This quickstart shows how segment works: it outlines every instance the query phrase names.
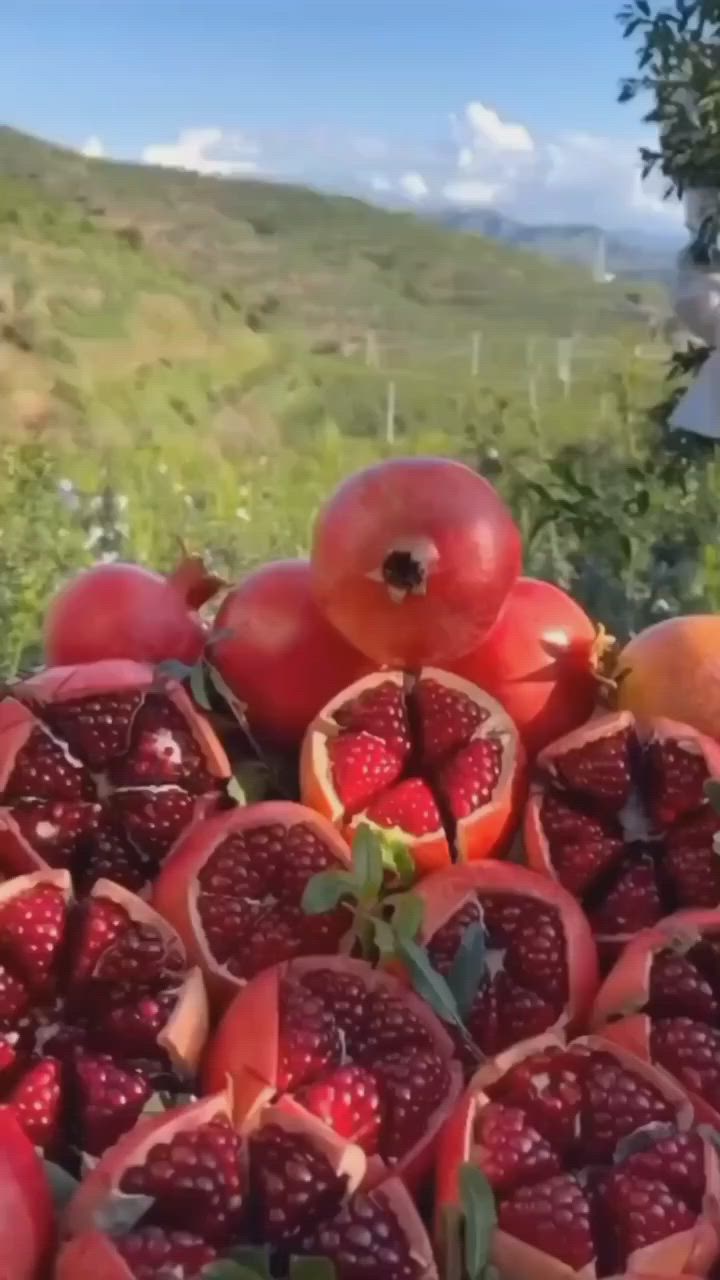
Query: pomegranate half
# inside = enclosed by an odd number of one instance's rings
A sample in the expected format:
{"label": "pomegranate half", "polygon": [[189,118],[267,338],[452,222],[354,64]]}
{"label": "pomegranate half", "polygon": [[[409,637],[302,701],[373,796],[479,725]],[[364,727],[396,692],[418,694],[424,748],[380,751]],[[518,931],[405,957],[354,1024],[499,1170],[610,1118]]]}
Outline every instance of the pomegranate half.
{"label": "pomegranate half", "polygon": [[418,457],[389,459],[354,474],[337,489],[316,518],[311,559],[316,599],[332,624],[357,648],[378,663],[414,670],[427,663],[440,664],[471,651],[492,626],[521,569],[521,537],[507,506],[489,483],[470,468],[447,458]]}
{"label": "pomegranate half", "polygon": [[207,1003],[200,971],[189,969],[182,943],[169,925],[142,900],[110,881],[100,880],[80,903],[75,900],[68,871],[49,870],[18,877],[0,885],[0,1100],[12,1108],[35,1146],[73,1170],[84,1156],[96,1157],[132,1125],[156,1091],[179,1094],[191,1087],[208,1029]]}
{"label": "pomegranate half", "polygon": [[718,1201],[720,1163],[715,1145],[694,1127],[693,1111],[685,1093],[670,1076],[602,1038],[579,1039],[567,1045],[553,1037],[542,1037],[517,1046],[479,1070],[446,1128],[438,1160],[437,1224],[439,1244],[443,1246],[445,1211],[459,1203],[461,1167],[468,1161],[480,1168],[489,1181],[497,1201],[497,1226],[492,1243],[492,1260],[502,1275],[517,1280],[589,1280],[621,1273],[708,1276],[720,1252]]}
{"label": "pomegranate half", "polygon": [[289,802],[265,802],[215,815],[190,827],[166,860],[154,887],[153,905],[176,928],[194,962],[200,966],[214,1001],[222,1008],[250,978],[264,968],[302,954],[336,954],[341,937],[349,931],[351,920],[344,906],[319,916],[306,916],[300,907],[304,890],[311,876],[333,867],[340,869],[350,867],[349,849],[334,827],[312,810]]}
{"label": "pomegranate half", "polygon": [[327,704],[306,733],[301,756],[302,799],[337,825],[350,840],[354,829],[363,822],[394,833],[410,849],[419,875],[446,867],[454,860],[469,861],[497,855],[507,849],[518,823],[525,794],[525,755],[514,725],[495,699],[467,681],[432,667],[413,677],[396,671],[379,672],[360,680]]}
{"label": "pomegranate half", "polygon": [[525,842],[530,865],[559,881],[582,902],[593,926],[605,964],[614,959],[624,942],[678,908],[711,907],[720,904],[720,862],[713,850],[713,839],[720,826],[720,819],[704,797],[706,780],[720,776],[720,746],[687,726],[663,719],[641,724],[627,711],[598,717],[546,749],[538,759],[537,775],[526,813]]}
{"label": "pomegranate half", "polygon": [[691,1096],[697,1114],[713,1126],[720,1126],[720,910],[678,912],[642,933],[626,947],[602,986],[593,1011],[593,1023],[605,1035],[672,1073]]}
{"label": "pomegranate half", "polygon": [[[396,1178],[369,1192],[357,1190],[366,1171],[364,1153],[286,1102],[268,1110],[251,1136],[240,1135],[232,1128],[229,1096],[224,1092],[140,1124],[107,1154],[81,1185],[66,1214],[65,1227],[71,1238],[60,1254],[55,1280],[159,1280],[160,1276],[197,1280],[203,1267],[242,1245],[268,1251],[273,1274],[284,1274],[292,1256],[324,1256],[333,1263],[338,1280],[439,1280],[430,1243],[411,1198]],[[118,1230],[124,1206],[132,1210],[135,1197],[148,1197],[127,1218],[127,1230]],[[102,1229],[112,1221],[115,1227],[112,1239]]]}
{"label": "pomegranate half", "polygon": [[[520,1041],[546,1032],[582,1029],[599,984],[597,954],[589,923],[577,901],[558,884],[523,867],[506,862],[486,861],[443,871],[423,879],[414,891],[423,901],[425,910],[422,937],[435,970],[448,975],[468,929],[479,925],[484,934],[484,974],[464,1023],[478,1049],[484,1056],[493,1056]],[[459,1037],[456,1052],[473,1067],[478,1061],[469,1059]]]}
{"label": "pomegranate half", "polygon": [[109,661],[84,666],[48,669],[13,687],[12,694],[0,701],[0,874],[12,875],[47,866],[70,868],[79,889],[88,888],[102,875],[135,890],[143,889],[180,833],[196,817],[217,807],[231,770],[225,752],[206,720],[198,713],[180,684],[158,676],[151,667],[131,662]]}
{"label": "pomegranate half", "polygon": [[250,1127],[268,1104],[278,1097],[292,1096],[304,1113],[317,1115],[344,1138],[360,1145],[369,1157],[369,1182],[375,1183],[391,1169],[414,1185],[429,1172],[438,1135],[461,1088],[461,1068],[453,1056],[452,1041],[430,1008],[395,978],[358,959],[317,957],[300,959],[263,971],[238,994],[226,1012],[208,1049],[204,1074],[205,1089],[212,1091],[231,1080],[236,1122]]}

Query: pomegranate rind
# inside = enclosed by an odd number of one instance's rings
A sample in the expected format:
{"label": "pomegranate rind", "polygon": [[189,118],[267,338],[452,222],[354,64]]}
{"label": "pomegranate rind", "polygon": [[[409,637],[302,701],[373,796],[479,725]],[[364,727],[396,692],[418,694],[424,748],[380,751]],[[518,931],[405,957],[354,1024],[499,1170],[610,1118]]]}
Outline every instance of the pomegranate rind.
{"label": "pomegranate rind", "polygon": [[[406,988],[403,981],[391,974],[373,968],[365,962],[344,957],[301,957],[261,972],[239,992],[226,1011],[208,1047],[203,1070],[203,1086],[208,1093],[218,1089],[229,1079],[232,1087],[235,1125],[243,1132],[251,1131],[258,1126],[268,1106],[277,1095],[279,1047],[279,1001],[281,982],[320,969],[353,975],[360,978],[368,991],[382,989],[399,997],[430,1032],[435,1047],[447,1063],[450,1079],[447,1097],[434,1111],[417,1142],[392,1168],[392,1173],[413,1187],[431,1170],[437,1140],[462,1091],[461,1065],[455,1060],[452,1040],[426,1003]],[[372,1186],[385,1182],[390,1172],[380,1157],[372,1157],[368,1162],[366,1185]],[[299,1104],[294,1104],[304,1115],[305,1109]]]}
{"label": "pomegranate rind", "polygon": [[11,1108],[4,1106],[0,1108],[0,1185],[3,1191],[0,1206],[0,1280],[40,1280],[46,1273],[55,1239],[54,1209],[49,1186],[42,1164]]}
{"label": "pomegranate rind", "polygon": [[[714,910],[690,910],[673,913],[652,928],[642,932],[628,944],[602,984],[591,1013],[591,1026],[593,1030],[648,1062],[654,1062],[651,1046],[652,1018],[644,1010],[650,995],[650,977],[654,955],[659,951],[676,946],[689,947],[708,935],[720,933],[720,909]],[[713,1126],[720,1126],[720,1110],[716,1109],[697,1091],[683,1084],[699,1119]]]}
{"label": "pomegranate rind", "polygon": [[425,943],[468,902],[484,894],[500,893],[527,897],[557,911],[565,937],[569,991],[565,1012],[549,1032],[578,1030],[583,1026],[599,987],[599,971],[597,950],[588,920],[575,898],[558,884],[519,865],[492,860],[452,868],[421,881],[414,891],[426,904],[421,937]]}
{"label": "pomegranate rind", "polygon": [[341,870],[351,866],[350,850],[334,826],[313,810],[294,802],[269,801],[227,811],[197,822],[188,827],[165,860],[153,888],[152,901],[156,909],[173,927],[183,941],[187,955],[203,974],[213,1005],[221,1011],[244,984],[244,980],[234,975],[215,959],[207,944],[197,904],[199,893],[199,874],[210,857],[227,837],[253,827],[281,825],[287,827],[302,823],[309,825],[332,852]]}
{"label": "pomegranate rind", "polygon": [[[695,1122],[695,1112],[686,1092],[669,1073],[650,1064],[605,1036],[585,1036],[568,1044],[562,1037],[550,1034],[528,1040],[499,1055],[476,1072],[444,1130],[438,1154],[436,1175],[435,1237],[440,1256],[445,1248],[445,1225],[447,1210],[460,1207],[460,1171],[464,1163],[472,1160],[474,1128],[477,1114],[492,1101],[485,1091],[525,1058],[550,1048],[562,1049],[576,1045],[611,1054],[624,1066],[661,1091],[676,1110],[675,1123],[679,1132],[688,1132]],[[655,1271],[668,1277],[687,1272],[696,1276],[706,1275],[720,1254],[720,1161],[712,1144],[705,1140],[706,1195],[703,1209],[694,1228],[636,1252],[627,1259],[627,1275],[648,1277]],[[502,1275],[518,1280],[595,1280],[595,1264],[578,1271],[496,1228],[491,1249],[491,1260]]]}
{"label": "pomegranate rind", "polygon": [[54,1280],[134,1280],[133,1274],[122,1257],[115,1248],[110,1237],[98,1231],[90,1231],[76,1237],[65,1244],[60,1250],[54,1272]]}
{"label": "pomegranate rind", "polygon": [[632,638],[617,657],[614,674],[618,684],[617,697],[619,706],[630,709],[640,717],[649,717],[660,713],[694,724],[697,729],[713,738],[720,738],[720,688],[717,677],[716,657],[720,640],[720,617],[716,614],[697,614],[666,619],[649,626]]}
{"label": "pomegranate rind", "polygon": [[[424,667],[419,675],[452,689],[486,710],[489,714],[473,735],[473,739],[485,737],[492,732],[503,740],[502,766],[493,799],[457,822],[455,836],[456,854],[459,861],[469,862],[499,856],[506,851],[515,832],[527,791],[526,755],[515,726],[499,702],[470,681],[435,667]],[[301,793],[303,801],[336,825],[351,843],[354,832],[361,823],[373,825],[362,812],[348,822],[340,799],[333,784],[328,744],[340,731],[335,715],[337,711],[362,694],[383,684],[391,683],[402,689],[407,681],[401,671],[380,671],[357,681],[328,702],[309,727],[303,741],[300,761]],[[442,828],[421,836],[410,835],[398,828],[390,832],[385,828],[378,829],[406,842],[412,855],[418,875],[423,876],[448,867],[453,859],[446,832]]]}

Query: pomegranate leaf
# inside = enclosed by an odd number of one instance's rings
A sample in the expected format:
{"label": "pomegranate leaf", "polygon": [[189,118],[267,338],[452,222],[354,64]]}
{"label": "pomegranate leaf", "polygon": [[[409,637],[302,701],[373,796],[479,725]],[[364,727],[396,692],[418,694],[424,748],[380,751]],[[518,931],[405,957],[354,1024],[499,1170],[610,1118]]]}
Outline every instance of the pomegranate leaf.
{"label": "pomegranate leaf", "polygon": [[720,781],[714,779],[710,779],[705,782],[704,789],[705,795],[714,810],[720,814]]}
{"label": "pomegranate leaf", "polygon": [[373,927],[373,936],[374,944],[381,957],[386,958],[393,958],[397,953],[397,937],[393,926],[386,921],[381,919],[373,919],[372,923]]}
{"label": "pomegranate leaf", "polygon": [[236,697],[219,672],[214,666],[208,663],[207,667],[208,677],[213,687],[223,700],[250,741],[253,741],[250,732],[246,715],[247,707]]}
{"label": "pomegranate leaf", "polygon": [[227,794],[242,807],[267,798],[272,786],[272,778],[270,769],[264,761],[258,760],[243,760],[236,768],[234,775],[227,785]]}
{"label": "pomegranate leaf", "polygon": [[290,1263],[289,1280],[336,1280],[336,1271],[333,1263],[327,1258],[309,1256],[305,1258],[293,1258]]}
{"label": "pomegranate leaf", "polygon": [[455,997],[446,980],[435,970],[425,949],[414,940],[397,936],[396,952],[406,967],[416,992],[425,1000],[442,1020],[452,1025],[463,1026]]}
{"label": "pomegranate leaf", "polygon": [[383,845],[380,836],[368,825],[364,823],[358,827],[352,846],[353,875],[359,891],[358,898],[363,903],[375,902],[379,897],[383,886],[384,876]]}
{"label": "pomegranate leaf", "polygon": [[651,1123],[620,1139],[615,1150],[613,1160],[616,1165],[621,1164],[632,1155],[651,1150],[657,1143],[673,1136],[676,1132],[675,1126],[659,1123]]}
{"label": "pomegranate leaf", "polygon": [[458,949],[447,977],[447,983],[455,998],[461,1017],[467,1017],[471,1010],[478,991],[486,972],[487,947],[487,937],[483,924],[476,920],[464,930]]}
{"label": "pomegranate leaf", "polygon": [[418,895],[408,892],[407,893],[392,895],[386,898],[383,905],[392,909],[392,929],[398,937],[412,940],[416,939],[422,929],[425,907],[424,901]]}
{"label": "pomegranate leaf", "polygon": [[415,863],[411,853],[404,840],[393,837],[392,832],[377,831],[376,834],[380,842],[384,867],[399,888],[409,888],[417,879]]}
{"label": "pomegranate leaf", "polygon": [[182,683],[191,680],[196,667],[175,659],[166,659],[159,663],[154,670],[157,676],[162,677]]}
{"label": "pomegranate leaf", "polygon": [[304,912],[309,915],[318,915],[335,909],[343,898],[355,895],[357,887],[355,878],[352,872],[346,871],[329,870],[317,873],[308,881],[303,894],[301,905]]}
{"label": "pomegranate leaf", "polygon": [[202,1280],[262,1280],[270,1274],[266,1272],[260,1272],[238,1263],[230,1259],[221,1259],[207,1265],[201,1272]]}
{"label": "pomegranate leaf", "polygon": [[255,1280],[270,1280],[271,1275],[270,1262],[270,1247],[256,1247],[241,1245],[227,1251],[224,1260],[231,1260],[236,1266],[240,1266],[252,1275]]}
{"label": "pomegranate leaf", "polygon": [[205,711],[210,712],[213,710],[212,704],[209,696],[206,681],[207,675],[205,666],[203,662],[199,662],[192,668],[189,679],[191,693],[195,703]]}
{"label": "pomegranate leaf", "polygon": [[61,1213],[70,1201],[78,1188],[79,1182],[62,1167],[50,1161],[44,1160],[44,1170],[49,1186],[56,1213]]}
{"label": "pomegranate leaf", "polygon": [[459,1177],[460,1195],[464,1218],[465,1264],[469,1280],[488,1280],[488,1265],[493,1233],[497,1224],[497,1214],[494,1194],[488,1179],[477,1166],[467,1163],[462,1166]]}
{"label": "pomegranate leaf", "polygon": [[94,1214],[94,1225],[97,1230],[111,1236],[123,1234],[132,1229],[151,1208],[154,1203],[153,1197],[142,1195],[129,1195],[124,1193],[108,1198]]}

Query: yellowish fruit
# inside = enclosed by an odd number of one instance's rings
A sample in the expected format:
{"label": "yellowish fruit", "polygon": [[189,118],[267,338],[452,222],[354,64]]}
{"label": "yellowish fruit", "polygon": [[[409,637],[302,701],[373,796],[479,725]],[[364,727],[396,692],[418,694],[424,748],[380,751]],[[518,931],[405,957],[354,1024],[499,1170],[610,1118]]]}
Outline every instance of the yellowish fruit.
{"label": "yellowish fruit", "polygon": [[720,615],[689,615],[666,620],[647,628],[628,643],[617,659],[614,676],[618,683],[618,706],[641,717],[662,716],[685,723],[710,736],[720,740]]}

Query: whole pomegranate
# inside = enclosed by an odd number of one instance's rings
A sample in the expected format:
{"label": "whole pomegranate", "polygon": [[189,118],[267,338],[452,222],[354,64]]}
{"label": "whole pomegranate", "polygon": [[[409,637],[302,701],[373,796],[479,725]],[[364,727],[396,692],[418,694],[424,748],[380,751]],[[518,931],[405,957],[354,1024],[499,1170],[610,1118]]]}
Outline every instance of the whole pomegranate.
{"label": "whole pomegranate", "polygon": [[131,662],[109,661],[68,668],[51,668],[16,686],[0,703],[0,874],[16,874],[47,865],[72,869],[78,889],[90,887],[99,876],[106,876],[134,890],[145,888],[172,844],[193,819],[217,807],[230,771],[225,753],[206,720],[197,712],[180,684],[157,676],[151,667]]}
{"label": "whole pomegranate", "polygon": [[[234,1131],[228,1097],[221,1093],[140,1124],[105,1155],[80,1186],[66,1213],[65,1229],[73,1237],[60,1253],[55,1280],[200,1280],[203,1267],[246,1245],[266,1254],[273,1275],[286,1275],[290,1258],[308,1256],[328,1258],[338,1280],[439,1280],[430,1243],[415,1206],[401,1182],[393,1178],[370,1191],[359,1190],[367,1166],[362,1149],[340,1138],[310,1116],[303,1115],[287,1100],[267,1110],[250,1136]],[[98,1222],[113,1222],[113,1236],[100,1233]]]}
{"label": "whole pomegranate", "polygon": [[222,585],[221,580],[209,574],[198,557],[186,557],[167,578],[135,563],[100,563],[80,573],[64,586],[51,602],[45,620],[44,637],[46,659],[49,665],[65,666],[109,659],[125,659],[153,664],[172,659],[192,665],[201,657],[206,639],[206,630],[197,611]]}
{"label": "whole pomegranate", "polygon": [[497,1229],[492,1237],[491,1258],[500,1273],[516,1280],[570,1280],[575,1277],[607,1277],[622,1273],[708,1276],[720,1251],[719,1216],[720,1165],[716,1146],[693,1124],[693,1111],[683,1090],[669,1076],[600,1038],[579,1039],[567,1045],[552,1037],[541,1037],[516,1047],[478,1070],[444,1132],[438,1163],[437,1198],[437,1236],[443,1241],[447,1210],[459,1204],[461,1169],[467,1161],[479,1167],[489,1181],[497,1202]]}
{"label": "whole pomegranate", "polygon": [[227,595],[219,611],[210,643],[210,658],[236,697],[246,706],[250,726],[259,736],[285,747],[298,745],[311,719],[331,697],[370,669],[370,664],[331,626],[317,605],[312,592],[310,562],[303,560],[286,560],[265,565],[251,573]]}
{"label": "whole pomegranate", "polygon": [[306,885],[314,874],[333,868],[349,868],[349,848],[331,824],[311,810],[291,802],[265,802],[219,814],[190,826],[167,859],[154,886],[153,905],[177,930],[194,962],[200,966],[215,1002],[222,1008],[247,980],[266,967],[302,954],[335,954],[343,935],[349,932],[351,920],[344,907],[313,917],[305,915],[300,907]]}
{"label": "whole pomegranate", "polygon": [[375,673],[355,683],[327,704],[310,726],[303,744],[301,760],[301,789],[304,802],[330,819],[350,837],[360,822],[391,831],[408,846],[420,875],[447,866],[452,860],[469,861],[496,855],[506,849],[519,822],[526,793],[525,755],[514,725],[500,705],[476,685],[438,669],[424,668],[416,677],[393,671]]}
{"label": "whole pomegranate", "polygon": [[665,720],[637,722],[628,711],[599,716],[547,748],[538,758],[537,775],[526,814],[525,845],[530,865],[554,878],[581,901],[594,928],[605,964],[612,961],[627,940],[678,908],[720,905],[720,861],[712,848],[720,820],[704,796],[706,780],[720,776],[720,746],[688,726]]}
{"label": "whole pomegranate", "polygon": [[2,1188],[2,1209],[0,1213],[0,1280],[45,1280],[55,1237],[54,1211],[49,1187],[41,1161],[11,1108],[0,1105],[0,1184]]}
{"label": "whole pomegranate", "polygon": [[209,1092],[231,1081],[236,1123],[250,1125],[275,1098],[292,1096],[303,1114],[317,1116],[343,1138],[360,1145],[370,1158],[369,1181],[375,1184],[390,1168],[414,1185],[429,1172],[438,1135],[461,1088],[461,1073],[449,1036],[429,1007],[391,974],[376,970],[363,961],[340,957],[301,958],[259,973],[235,998],[223,1016],[206,1056],[204,1081]]}
{"label": "whole pomegranate", "polygon": [[[497,861],[484,861],[439,872],[423,879],[414,891],[424,903],[422,938],[435,969],[447,977],[470,930],[480,928],[484,935],[484,973],[463,1023],[482,1056],[494,1056],[517,1042],[551,1030],[581,1029],[599,985],[597,955],[590,925],[576,900],[556,883],[521,866]],[[458,1036],[457,1053],[470,1067],[477,1065]]]}
{"label": "whole pomegranate", "polygon": [[668,717],[690,725],[711,737],[720,739],[720,676],[717,656],[720,651],[720,615],[697,615],[672,618],[649,627],[630,640],[617,659],[615,673],[618,684],[618,705],[641,717]]}
{"label": "whole pomegranate", "polygon": [[677,912],[641,934],[627,946],[600,990],[593,1013],[593,1023],[606,1036],[672,1073],[688,1092],[698,1115],[711,1125],[720,1126],[720,910]]}
{"label": "whole pomegranate", "polygon": [[199,970],[189,970],[182,944],[170,926],[139,898],[109,881],[99,880],[85,900],[76,902],[67,870],[46,870],[8,880],[0,886],[0,1101],[11,1108],[34,1145],[69,1168],[77,1168],[82,1156],[96,1157],[131,1127],[157,1090],[178,1095],[188,1088],[196,1070],[208,1029],[207,1003]]}
{"label": "whole pomegranate", "polygon": [[444,458],[413,457],[387,460],[354,474],[337,489],[316,519],[312,552],[314,589],[321,608],[346,639],[379,664],[415,669],[426,663],[442,664],[472,650],[492,626],[521,569],[521,537],[504,502],[486,480],[464,465]]}
{"label": "whole pomegranate", "polygon": [[451,670],[483,688],[501,703],[519,730],[528,754],[533,758],[543,747],[586,721],[594,709],[599,687],[597,675],[599,660],[607,643],[584,611],[566,592],[549,583],[521,577],[513,587],[494,626],[475,650],[450,664]]}

